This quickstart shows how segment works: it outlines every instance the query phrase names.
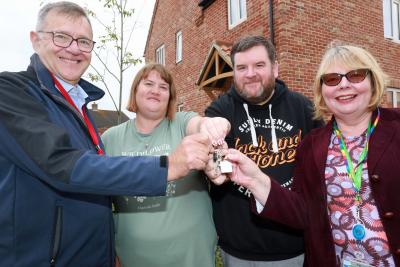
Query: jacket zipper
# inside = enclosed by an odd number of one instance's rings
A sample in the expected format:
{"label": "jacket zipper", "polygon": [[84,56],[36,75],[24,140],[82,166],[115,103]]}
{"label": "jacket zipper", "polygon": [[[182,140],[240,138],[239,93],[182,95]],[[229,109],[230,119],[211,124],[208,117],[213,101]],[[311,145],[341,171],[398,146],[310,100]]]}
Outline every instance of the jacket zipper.
{"label": "jacket zipper", "polygon": [[54,229],[53,234],[53,239],[51,249],[50,248],[51,253],[50,266],[55,266],[57,254],[58,254],[60,247],[61,240],[62,226],[62,206],[56,206],[55,219]]}
{"label": "jacket zipper", "polygon": [[[60,97],[51,93],[50,91],[43,86],[41,88],[43,92],[47,95],[54,101],[62,105],[70,111],[77,119],[79,123],[84,129],[86,133],[87,136],[91,138],[88,126],[87,126],[81,113],[75,109],[62,97]],[[97,153],[99,147],[95,146],[94,147]]]}
{"label": "jacket zipper", "polygon": [[62,105],[66,108],[77,118],[79,122],[86,130],[89,133],[85,122],[83,117],[81,113],[72,107],[65,99],[65,98],[55,95],[49,91],[49,90],[44,87],[41,87],[42,91],[54,101]]}

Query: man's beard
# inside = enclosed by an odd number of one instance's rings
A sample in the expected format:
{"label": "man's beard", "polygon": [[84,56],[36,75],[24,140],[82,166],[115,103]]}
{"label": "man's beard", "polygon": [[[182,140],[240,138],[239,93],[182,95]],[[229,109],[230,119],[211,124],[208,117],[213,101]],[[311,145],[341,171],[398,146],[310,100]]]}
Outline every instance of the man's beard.
{"label": "man's beard", "polygon": [[249,97],[246,93],[244,89],[245,88],[240,88],[236,82],[235,83],[234,81],[236,90],[240,96],[248,102],[252,104],[258,104],[263,102],[269,98],[273,92],[275,88],[276,84],[275,79],[271,79],[265,84],[261,84],[262,90],[261,89],[261,94],[259,96]]}

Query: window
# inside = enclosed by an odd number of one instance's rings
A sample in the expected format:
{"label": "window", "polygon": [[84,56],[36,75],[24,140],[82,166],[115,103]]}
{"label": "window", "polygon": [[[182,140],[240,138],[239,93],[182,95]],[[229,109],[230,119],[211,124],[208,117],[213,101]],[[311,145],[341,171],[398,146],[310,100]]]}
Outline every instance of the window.
{"label": "window", "polygon": [[182,61],[183,48],[182,41],[182,32],[180,31],[176,33],[176,63]]}
{"label": "window", "polygon": [[160,64],[165,65],[165,45],[161,45],[160,47],[156,49],[156,62]]}
{"label": "window", "polygon": [[179,103],[177,106],[177,110],[178,112],[182,112],[184,107],[184,104],[183,103]]}
{"label": "window", "polygon": [[400,108],[400,89],[391,88],[387,88],[387,103],[389,107],[391,107]]}
{"label": "window", "polygon": [[383,0],[383,8],[384,30],[384,36],[387,38],[395,40],[400,41],[400,0]]}
{"label": "window", "polygon": [[247,16],[246,7],[246,0],[228,0],[228,10],[229,30],[242,22],[246,20]]}

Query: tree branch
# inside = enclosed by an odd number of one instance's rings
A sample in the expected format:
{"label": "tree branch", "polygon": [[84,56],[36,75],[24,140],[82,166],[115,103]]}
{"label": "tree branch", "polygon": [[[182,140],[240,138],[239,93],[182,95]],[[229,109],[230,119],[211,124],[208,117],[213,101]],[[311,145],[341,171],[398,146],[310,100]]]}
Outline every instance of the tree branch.
{"label": "tree branch", "polygon": [[96,57],[101,63],[105,69],[111,76],[115,78],[118,83],[120,83],[121,82],[119,78],[108,68],[107,64],[103,61],[98,53],[94,50],[92,51],[94,52]]}
{"label": "tree branch", "polygon": [[90,64],[90,66],[97,74],[100,79],[101,83],[102,82],[111,98],[112,101],[116,110],[118,111],[118,108],[111,93],[107,84],[104,79],[104,76],[100,74],[101,73],[97,70],[98,69],[93,66],[95,65]]}

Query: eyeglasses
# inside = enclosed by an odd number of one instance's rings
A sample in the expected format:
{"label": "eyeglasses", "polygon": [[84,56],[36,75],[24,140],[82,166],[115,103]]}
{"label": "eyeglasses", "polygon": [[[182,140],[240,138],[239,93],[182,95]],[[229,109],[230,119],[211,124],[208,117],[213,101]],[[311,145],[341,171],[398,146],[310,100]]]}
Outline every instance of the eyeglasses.
{"label": "eyeglasses", "polygon": [[363,81],[369,73],[370,71],[367,69],[358,69],[350,71],[349,72],[345,74],[333,73],[328,73],[321,76],[321,84],[323,83],[328,86],[335,86],[339,84],[342,80],[343,77],[346,77],[347,80],[352,83],[359,83]]}
{"label": "eyeglasses", "polygon": [[71,45],[73,41],[76,41],[79,49],[80,51],[89,53],[93,50],[95,42],[89,39],[85,38],[74,38],[70,35],[65,33],[56,32],[48,31],[39,31],[37,32],[52,34],[53,38],[52,38],[54,45],[59,46],[57,47],[67,48]]}

